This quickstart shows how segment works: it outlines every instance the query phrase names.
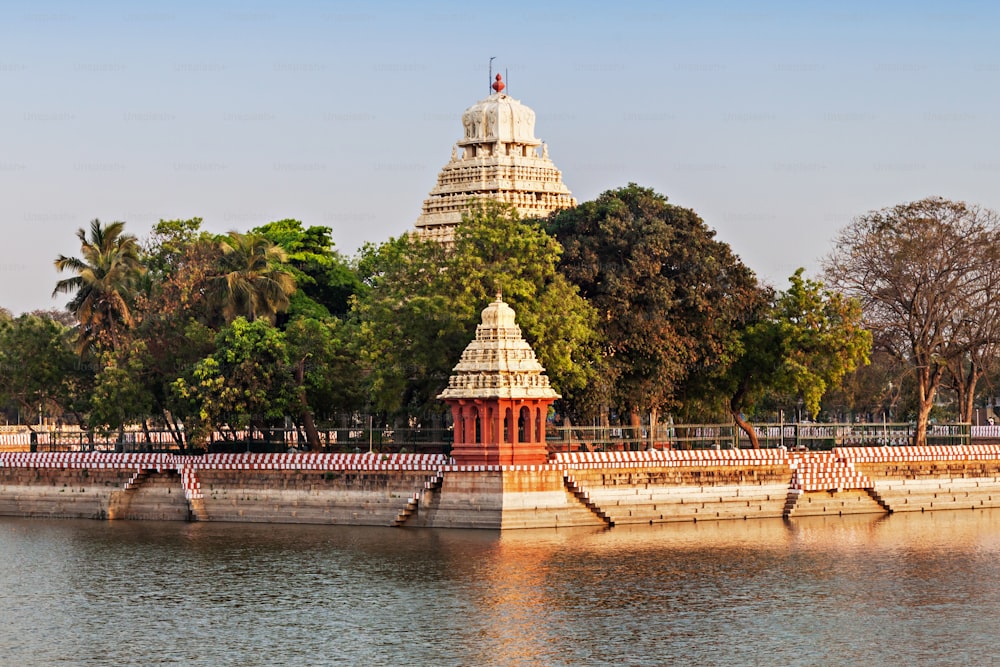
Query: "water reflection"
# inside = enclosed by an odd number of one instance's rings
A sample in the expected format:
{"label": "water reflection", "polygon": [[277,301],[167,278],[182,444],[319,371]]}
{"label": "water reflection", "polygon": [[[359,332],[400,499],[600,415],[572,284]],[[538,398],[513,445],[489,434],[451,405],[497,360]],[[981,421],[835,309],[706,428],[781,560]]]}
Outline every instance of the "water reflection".
{"label": "water reflection", "polygon": [[0,520],[0,649],[7,665],[122,664],[248,665],[385,664],[449,665],[700,664],[989,664],[1000,611],[1000,511],[979,511],[674,524],[652,526],[507,532],[410,530],[311,526]]}

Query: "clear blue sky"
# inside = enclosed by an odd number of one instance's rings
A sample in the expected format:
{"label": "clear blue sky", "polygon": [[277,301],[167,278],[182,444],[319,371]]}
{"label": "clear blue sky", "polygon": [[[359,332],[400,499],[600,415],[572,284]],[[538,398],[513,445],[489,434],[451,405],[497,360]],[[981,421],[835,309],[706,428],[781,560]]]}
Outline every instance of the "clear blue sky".
{"label": "clear blue sky", "polygon": [[244,230],[286,216],[331,227],[338,248],[350,255],[365,241],[379,242],[410,229],[461,131],[461,112],[488,92],[487,59],[509,75],[509,93],[537,111],[536,130],[578,201],[634,180],[698,212],[757,274],[780,288],[799,265],[815,273],[837,230],[865,211],[936,194],[1000,209],[1000,8],[985,2],[688,3],[528,2],[481,3],[159,2],[50,3],[7,1],[0,6],[0,209],[6,235],[0,250],[0,305],[16,312],[65,304],[51,298],[57,254],[79,254],[74,232],[94,218],[126,221],[128,230],[143,238],[158,219],[201,216],[210,231]]}

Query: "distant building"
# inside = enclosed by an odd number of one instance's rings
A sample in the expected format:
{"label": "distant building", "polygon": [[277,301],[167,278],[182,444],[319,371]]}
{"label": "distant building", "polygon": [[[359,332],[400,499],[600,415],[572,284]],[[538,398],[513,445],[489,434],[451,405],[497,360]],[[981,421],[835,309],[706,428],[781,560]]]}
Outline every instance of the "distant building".
{"label": "distant building", "polygon": [[442,169],[416,223],[418,235],[447,243],[453,240],[455,227],[460,223],[471,199],[490,200],[512,204],[523,218],[542,218],[554,211],[575,206],[576,201],[562,180],[561,173],[549,158],[547,146],[534,136],[535,114],[533,110],[503,93],[505,85],[498,73],[492,87],[495,92],[467,109],[462,115],[463,137],[453,146],[451,159]]}

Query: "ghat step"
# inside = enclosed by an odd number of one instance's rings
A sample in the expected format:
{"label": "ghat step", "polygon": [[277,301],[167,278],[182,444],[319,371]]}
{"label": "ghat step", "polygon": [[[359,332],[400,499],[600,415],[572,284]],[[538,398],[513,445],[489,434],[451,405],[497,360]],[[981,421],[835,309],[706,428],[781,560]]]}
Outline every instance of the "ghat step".
{"label": "ghat step", "polygon": [[439,471],[428,480],[424,482],[424,488],[412,495],[408,500],[406,505],[397,516],[393,523],[393,527],[400,527],[404,525],[410,517],[417,513],[420,502],[427,494],[439,491],[443,484],[443,471]]}
{"label": "ghat step", "polygon": [[564,474],[563,479],[567,490],[571,493],[586,507],[597,516],[609,527],[614,527],[614,520],[591,500],[588,493],[580,487],[572,476]]}

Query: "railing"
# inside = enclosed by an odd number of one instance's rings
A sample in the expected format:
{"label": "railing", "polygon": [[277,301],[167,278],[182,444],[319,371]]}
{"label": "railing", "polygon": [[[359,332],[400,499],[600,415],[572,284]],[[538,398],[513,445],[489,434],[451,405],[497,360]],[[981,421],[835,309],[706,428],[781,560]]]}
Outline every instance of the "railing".
{"label": "railing", "polygon": [[[91,432],[75,429],[54,431],[23,431],[0,433],[0,451],[102,451],[135,452],[178,451],[182,449],[171,432],[163,430],[146,431],[131,429],[121,432]],[[360,428],[319,429],[320,449],[331,452],[359,452],[364,451],[426,453],[449,452],[453,439],[452,432],[447,429],[420,429]],[[218,430],[209,435],[207,445],[208,452],[224,452],[262,451],[283,452],[293,447],[302,449],[309,446],[296,429]]]}
{"label": "railing", "polygon": [[651,446],[658,448],[666,447],[690,449],[721,448],[733,448],[735,441],[735,427],[731,424],[661,425],[656,428],[651,438],[648,427],[588,427],[578,426],[550,428],[547,435],[548,447],[553,450],[570,451],[633,451],[647,449]]}
{"label": "railing", "polygon": [[[651,448],[698,449],[714,448],[719,449],[751,447],[747,434],[732,424],[661,425],[651,435],[648,428],[608,427],[569,427],[550,430],[548,441],[550,449],[561,451],[633,451]],[[915,425],[908,423],[875,423],[833,424],[804,423],[800,424],[760,424],[752,426],[762,448],[784,447],[790,449],[828,450],[836,446],[901,446],[913,444],[915,437]],[[967,444],[977,440],[1000,440],[1000,426],[973,427],[968,424],[935,424],[928,427],[927,442],[932,445]]]}
{"label": "railing", "polygon": [[[550,425],[547,430],[547,445],[551,451],[637,451],[651,448],[696,449],[726,449],[751,447],[748,437],[733,424],[661,424],[651,433],[648,427],[555,427]],[[915,425],[903,423],[829,424],[803,423],[799,424],[759,424],[753,426],[761,447],[822,450],[840,446],[900,446],[913,444]],[[130,452],[175,451],[181,450],[169,431],[130,429],[124,432],[101,433],[76,430],[0,433],[0,451],[107,451]],[[353,427],[319,430],[321,450],[331,452],[381,452],[448,453],[453,441],[452,429],[410,428],[406,429]],[[308,446],[295,429],[268,429],[251,431],[222,431],[211,434],[208,445],[209,452],[271,451],[281,452],[293,447],[302,449]],[[1000,442],[1000,426],[971,426],[967,424],[932,424],[927,431],[928,444],[967,444],[977,442]]]}
{"label": "railing", "polygon": [[[806,423],[802,424],[769,425],[755,427],[761,447],[778,447],[783,446],[794,449],[808,449],[827,450],[837,446],[899,446],[911,444],[914,436],[914,426],[907,423],[897,423],[827,424]],[[741,431],[740,446],[749,446],[749,439]],[[966,444],[968,436],[967,431],[963,438],[951,444]]]}
{"label": "railing", "polygon": [[7,432],[0,434],[0,451],[32,451],[45,452],[68,451],[113,451],[126,452],[178,450],[170,431],[141,431],[129,430],[121,433],[115,432],[111,433],[89,432],[76,429],[61,431],[32,431]]}

